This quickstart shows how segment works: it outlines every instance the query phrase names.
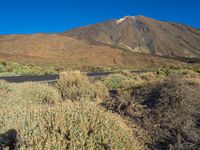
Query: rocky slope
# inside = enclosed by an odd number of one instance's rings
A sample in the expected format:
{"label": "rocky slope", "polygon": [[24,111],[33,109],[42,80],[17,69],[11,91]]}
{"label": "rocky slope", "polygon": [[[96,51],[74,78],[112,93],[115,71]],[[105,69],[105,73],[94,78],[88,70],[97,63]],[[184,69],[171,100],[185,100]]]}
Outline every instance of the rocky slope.
{"label": "rocky slope", "polygon": [[97,24],[78,28],[71,30],[65,32],[64,35],[89,42],[92,44],[104,44],[113,46],[135,52],[150,54],[157,55],[171,56],[192,57],[200,57],[200,32],[196,29],[189,26],[178,23],[159,21],[149,18],[141,16],[129,16],[116,20],[112,20]]}

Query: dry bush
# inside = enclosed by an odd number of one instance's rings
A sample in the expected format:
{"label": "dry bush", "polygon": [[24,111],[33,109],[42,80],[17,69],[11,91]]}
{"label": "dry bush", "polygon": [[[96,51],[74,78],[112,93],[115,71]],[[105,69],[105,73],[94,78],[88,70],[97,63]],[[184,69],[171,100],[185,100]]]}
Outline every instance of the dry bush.
{"label": "dry bush", "polygon": [[117,149],[115,150],[128,149],[135,150],[140,148],[139,143],[136,138],[132,134],[131,129],[128,127],[123,119],[117,115],[106,111],[98,106],[92,103],[80,102],[76,103],[68,102],[64,102],[64,103],[56,105],[52,107],[47,107],[46,105],[36,106],[33,105],[32,107],[27,106],[16,112],[14,111],[3,115],[0,113],[1,117],[0,118],[0,133],[3,133],[9,129],[15,129],[18,133],[19,149],[36,149],[40,150],[45,149],[106,149]]}
{"label": "dry bush", "polygon": [[104,97],[108,96],[108,91],[105,85],[99,81],[95,83],[94,81],[94,83],[91,81],[84,75],[79,72],[65,72],[60,75],[60,79],[57,81],[56,86],[58,90],[59,90],[61,94],[63,99],[77,100],[86,99],[93,100],[97,98],[106,98]]}
{"label": "dry bush", "polygon": [[[133,89],[132,97],[128,96],[127,97],[123,96],[112,99],[105,101],[103,105],[108,108],[123,115],[127,116],[132,124],[140,127],[143,132],[138,133],[141,135],[141,140],[147,145],[147,149],[158,150],[162,149],[163,150],[173,149],[188,150],[198,149],[200,146],[199,142],[200,140],[200,114],[199,110],[200,106],[200,84],[178,78],[172,78],[168,79],[163,82],[153,85],[143,86],[139,87]],[[139,131],[135,131],[136,133]]]}
{"label": "dry bush", "polygon": [[122,70],[118,71],[115,73],[123,75],[127,77],[132,77],[132,73],[130,71],[126,70]]}
{"label": "dry bush", "polygon": [[143,73],[139,74],[139,77],[144,81],[154,81],[159,79],[159,77],[155,74],[157,73],[151,72],[145,72],[147,73]]}
{"label": "dry bush", "polygon": [[187,73],[183,75],[184,80],[190,81],[191,82],[195,82],[200,84],[200,74],[196,72],[189,70],[186,72]]}

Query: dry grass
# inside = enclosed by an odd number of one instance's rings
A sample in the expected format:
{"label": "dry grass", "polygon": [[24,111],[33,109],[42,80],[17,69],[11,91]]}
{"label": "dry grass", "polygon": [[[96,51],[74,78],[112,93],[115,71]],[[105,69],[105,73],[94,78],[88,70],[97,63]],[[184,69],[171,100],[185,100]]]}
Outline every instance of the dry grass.
{"label": "dry grass", "polygon": [[105,85],[99,81],[97,82],[92,83],[87,77],[79,72],[75,71],[77,72],[67,72],[60,74],[60,78],[57,83],[56,86],[60,92],[62,96],[63,99],[78,100],[85,99],[94,100],[100,98],[104,98],[108,96],[108,91]]}

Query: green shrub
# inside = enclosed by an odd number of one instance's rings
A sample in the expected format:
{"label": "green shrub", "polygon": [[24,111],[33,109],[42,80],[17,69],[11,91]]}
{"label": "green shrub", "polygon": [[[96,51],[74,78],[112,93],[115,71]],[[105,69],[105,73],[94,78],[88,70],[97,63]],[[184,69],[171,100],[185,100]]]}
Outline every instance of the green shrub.
{"label": "green shrub", "polygon": [[105,79],[105,83],[109,89],[116,89],[121,88],[123,83],[126,79],[127,78],[123,75],[119,74],[113,74],[115,75],[110,75]]}
{"label": "green shrub", "polygon": [[165,67],[157,69],[156,73],[158,74],[156,75],[164,76],[177,75],[181,75],[186,73],[188,71],[186,70],[190,70],[188,68],[177,66],[172,66],[168,68],[163,68]]}
{"label": "green shrub", "polygon": [[104,79],[104,82],[105,84],[108,88],[113,90],[114,89],[126,89],[133,85],[134,83],[134,82],[133,78],[125,76],[126,75],[118,74],[112,74],[110,75]]}
{"label": "green shrub", "polygon": [[82,99],[86,99],[93,100],[97,98],[106,98],[104,97],[108,96],[108,91],[106,87],[106,86],[99,82],[97,83],[93,83],[85,76],[79,72],[67,72],[65,73],[60,75],[60,79],[57,81],[56,86],[60,92],[62,96],[63,99],[78,100]]}

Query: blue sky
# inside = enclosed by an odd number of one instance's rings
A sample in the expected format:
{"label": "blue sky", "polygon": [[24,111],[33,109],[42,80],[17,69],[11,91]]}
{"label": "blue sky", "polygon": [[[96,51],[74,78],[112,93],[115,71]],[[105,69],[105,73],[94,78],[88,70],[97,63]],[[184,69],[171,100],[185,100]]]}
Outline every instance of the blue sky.
{"label": "blue sky", "polygon": [[167,20],[175,22],[179,22],[195,27],[200,27],[200,0],[0,0],[0,34],[25,33],[54,32],[61,32],[75,27],[98,23],[107,20],[116,18],[120,18],[127,15],[142,15],[146,16],[160,20]]}

